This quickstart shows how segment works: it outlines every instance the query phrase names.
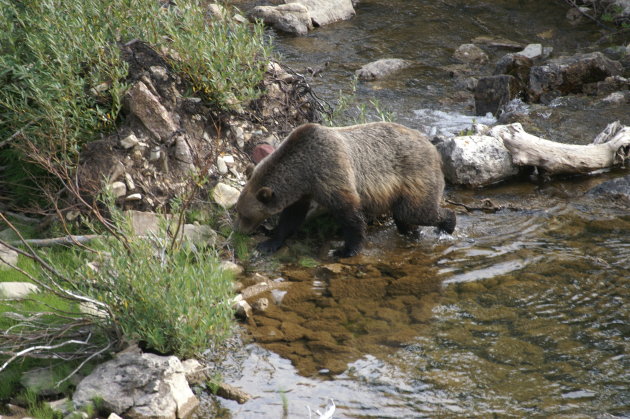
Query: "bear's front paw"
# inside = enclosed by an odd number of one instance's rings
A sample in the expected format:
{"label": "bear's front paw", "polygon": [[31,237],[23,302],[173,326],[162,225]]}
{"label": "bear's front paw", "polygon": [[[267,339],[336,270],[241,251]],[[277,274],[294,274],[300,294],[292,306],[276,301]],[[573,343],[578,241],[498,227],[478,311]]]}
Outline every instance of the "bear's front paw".
{"label": "bear's front paw", "polygon": [[257,246],[257,248],[260,252],[265,253],[273,253],[277,251],[283,244],[283,242],[277,240],[272,239],[261,242]]}

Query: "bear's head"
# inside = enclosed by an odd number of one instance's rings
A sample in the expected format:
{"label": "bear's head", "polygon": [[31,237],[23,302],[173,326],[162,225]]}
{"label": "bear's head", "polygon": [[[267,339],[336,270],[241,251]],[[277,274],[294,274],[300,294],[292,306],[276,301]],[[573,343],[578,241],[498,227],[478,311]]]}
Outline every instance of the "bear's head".
{"label": "bear's head", "polygon": [[266,219],[271,216],[280,212],[283,209],[276,204],[276,196],[272,188],[266,186],[258,187],[252,187],[252,183],[248,183],[242,191],[236,204],[237,217],[234,223],[234,229],[239,232],[247,234],[252,232]]}

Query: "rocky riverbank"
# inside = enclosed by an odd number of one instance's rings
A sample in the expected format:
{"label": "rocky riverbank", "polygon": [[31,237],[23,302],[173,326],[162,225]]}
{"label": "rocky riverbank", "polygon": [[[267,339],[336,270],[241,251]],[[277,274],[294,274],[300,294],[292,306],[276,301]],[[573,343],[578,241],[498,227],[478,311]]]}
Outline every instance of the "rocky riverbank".
{"label": "rocky riverbank", "polygon": [[[247,164],[258,161],[272,150],[290,129],[304,122],[318,121],[325,106],[310,89],[308,79],[278,63],[270,63],[263,83],[267,93],[238,112],[216,113],[182,90],[182,84],[160,55],[139,41],[128,46],[128,54],[136,59],[126,103],[126,122],[114,135],[92,142],[82,151],[79,171],[81,186],[89,194],[95,195],[108,186],[114,191],[118,205],[145,219],[145,212],[168,210],[170,200],[177,195],[191,170],[206,172],[210,180],[204,199],[207,205],[230,209],[245,181],[244,172]],[[249,272],[239,276],[237,308],[253,339],[294,362],[301,373],[332,375],[343,372],[348,364],[375,345],[396,348],[421,333],[431,315],[439,288],[434,271],[417,276],[415,266],[402,264],[396,270],[385,264],[358,261],[322,264],[314,273],[292,268],[283,269],[281,279]],[[557,57],[543,44],[519,45],[494,64],[483,50],[486,40],[456,48],[454,58],[461,63],[452,73],[455,82],[474,100],[478,114],[493,113],[504,123],[521,122],[528,117],[514,110],[515,101],[519,99],[526,103],[549,105],[567,95],[596,97],[601,103],[630,103],[628,76],[630,51],[606,52]],[[184,385],[185,367],[171,358],[129,353],[120,355],[108,366],[119,372],[126,364],[133,370],[144,364],[147,371],[128,373],[130,388],[122,388],[108,399],[107,409],[136,417],[152,417],[156,412],[146,413],[151,403],[156,403],[156,411],[174,417],[188,417],[198,402],[189,386]],[[341,17],[320,18],[314,6],[302,3],[254,9],[246,15],[252,18],[260,17],[277,29],[302,35],[319,26],[336,20],[350,18],[355,12],[351,5],[329,6],[343,13]],[[408,66],[404,59],[353,69],[366,81],[386,78]],[[620,178],[609,187],[599,186],[590,192],[630,200],[626,178]],[[481,183],[458,181],[454,174],[450,183],[482,186],[507,179],[518,170],[510,163],[506,172]],[[100,376],[79,385],[82,400],[103,392],[86,393],[85,386],[92,380],[114,387],[115,379]],[[139,392],[128,400],[120,395],[134,393],[139,387],[169,389],[177,396],[166,396],[159,391]],[[312,281],[325,282],[327,295],[319,295]],[[149,364],[162,364],[155,377],[147,378]],[[63,215],[69,220],[75,220],[80,213],[74,208]],[[489,162],[483,158],[471,171],[488,168]],[[512,160],[500,142],[501,160]],[[482,147],[482,152],[471,153],[483,157],[494,153]],[[467,135],[437,140],[457,142]],[[446,160],[456,152],[443,147]],[[211,232],[200,240],[216,240],[216,235]],[[226,254],[226,268],[233,258]],[[450,165],[457,168],[464,164],[455,162]],[[229,265],[240,275],[242,269]],[[291,15],[276,17],[281,11]],[[175,381],[183,387],[171,386]]]}

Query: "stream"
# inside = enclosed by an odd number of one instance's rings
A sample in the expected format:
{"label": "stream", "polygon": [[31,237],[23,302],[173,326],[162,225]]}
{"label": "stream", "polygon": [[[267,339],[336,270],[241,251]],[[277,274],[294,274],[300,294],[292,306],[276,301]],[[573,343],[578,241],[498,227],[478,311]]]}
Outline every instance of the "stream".
{"label": "stream", "polygon": [[[268,274],[293,284],[278,306],[273,304],[247,328],[254,341],[229,355],[223,376],[225,381],[255,396],[243,405],[220,399],[224,418],[309,418],[308,409],[322,411],[330,398],[336,405],[335,418],[502,417],[613,418],[630,417],[630,213],[626,203],[587,193],[595,184],[629,174],[627,170],[540,183],[511,182],[476,190],[449,187],[447,199],[475,207],[489,199],[499,211],[468,211],[457,207],[458,225],[453,235],[441,235],[427,227],[414,239],[399,236],[391,221],[371,227],[363,254],[340,262],[324,257],[316,267],[281,266]],[[362,0],[354,19],[314,30],[305,37],[273,36],[283,61],[299,72],[329,63],[322,75],[310,81],[318,95],[333,101],[340,90],[347,92],[355,69],[378,58],[405,58],[416,64],[386,80],[357,84],[356,96],[362,104],[375,99],[401,123],[431,134],[458,132],[476,122],[494,123],[493,117],[474,117],[474,99],[461,85],[465,77],[451,76],[460,70],[452,56],[457,46],[482,36],[525,44],[536,43],[554,47],[554,56],[584,52],[603,35],[595,24],[568,25],[562,2],[514,0],[470,1],[458,0]],[[528,105],[525,130],[563,143],[586,144],[614,119],[630,126],[630,106],[605,104],[592,97],[567,97],[554,101],[550,106]],[[486,46],[490,67],[476,71],[489,75],[496,60],[509,51]]]}

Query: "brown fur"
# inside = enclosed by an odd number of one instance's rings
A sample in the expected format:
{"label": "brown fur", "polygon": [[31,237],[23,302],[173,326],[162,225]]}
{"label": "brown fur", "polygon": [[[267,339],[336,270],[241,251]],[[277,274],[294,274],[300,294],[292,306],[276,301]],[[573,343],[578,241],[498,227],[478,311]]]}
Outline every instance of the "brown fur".
{"label": "brown fur", "polygon": [[339,254],[345,256],[357,253],[364,238],[365,224],[363,214],[375,215],[392,214],[399,230],[405,234],[418,225],[435,225],[451,233],[455,226],[454,212],[440,207],[444,185],[440,156],[434,146],[419,132],[394,123],[372,123],[340,128],[330,128],[314,124],[305,124],[292,131],[278,149],[258,164],[242,192],[236,206],[238,216],[234,228],[245,233],[253,231],[263,220],[274,214],[281,213],[280,221],[272,239],[261,245],[266,250],[276,250],[290,234],[295,232],[303,220],[311,199],[326,208],[338,217],[344,230],[346,244]]}

